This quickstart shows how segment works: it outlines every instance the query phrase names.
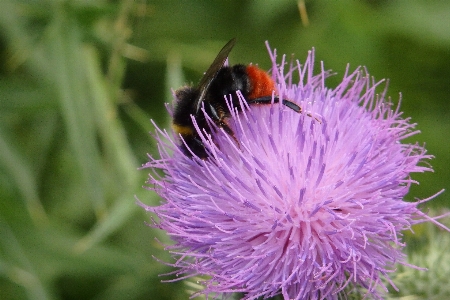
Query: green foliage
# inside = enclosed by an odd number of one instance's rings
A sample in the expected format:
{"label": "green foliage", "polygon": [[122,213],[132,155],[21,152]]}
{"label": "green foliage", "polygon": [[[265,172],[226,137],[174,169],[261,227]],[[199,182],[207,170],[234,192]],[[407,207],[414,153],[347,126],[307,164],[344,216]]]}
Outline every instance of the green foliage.
{"label": "green foliage", "polygon": [[[417,227],[417,231],[422,233],[420,236],[408,236],[409,245],[416,245],[416,249],[411,249],[408,258],[408,263],[417,266],[426,266],[428,270],[424,270],[416,269],[405,266],[400,266],[394,275],[393,279],[399,290],[392,293],[390,299],[422,299],[437,300],[450,298],[450,287],[447,283],[450,272],[450,266],[448,262],[450,259],[450,253],[448,250],[450,246],[450,235],[441,231],[431,224],[422,224]],[[447,220],[446,224],[448,227],[449,223]]]}
{"label": "green foliage", "polygon": [[[172,270],[153,259],[171,260],[157,240],[168,242],[164,234],[145,225],[150,217],[136,205],[135,196],[143,202],[156,205],[160,200],[152,193],[142,189],[147,173],[136,169],[146,161],[146,153],[156,153],[155,145],[147,132],[154,130],[148,120],[153,119],[160,125],[169,124],[164,102],[171,102],[170,89],[198,80],[223,44],[232,37],[237,37],[238,42],[230,57],[232,62],[258,63],[266,69],[270,66],[264,43],[265,39],[281,53],[295,53],[297,59],[304,59],[308,50],[315,46],[318,61],[323,59],[326,68],[339,72],[328,84],[337,84],[348,62],[352,68],[364,64],[377,79],[391,78],[389,92],[395,100],[402,91],[404,116],[411,116],[423,133],[409,141],[427,142],[427,150],[437,158],[431,162],[436,173],[415,176],[422,185],[412,187],[409,199],[428,197],[443,188],[449,188],[449,169],[450,155],[447,142],[450,125],[448,90],[450,75],[450,2],[434,0],[367,1],[305,1],[310,25],[302,24],[296,1],[163,1],[149,2],[128,0],[116,1],[94,0],[0,0],[0,299],[186,299],[193,288],[185,283],[161,283],[158,275]],[[445,285],[449,272],[448,259],[430,260],[426,258],[436,252],[422,250],[414,254],[411,262],[430,269],[426,279],[406,272],[394,278],[407,295],[432,298],[431,286]],[[435,207],[448,206],[450,197],[448,191],[429,205]],[[419,242],[436,246],[443,237],[424,231],[423,235],[431,237]],[[407,282],[424,280],[411,289]]]}

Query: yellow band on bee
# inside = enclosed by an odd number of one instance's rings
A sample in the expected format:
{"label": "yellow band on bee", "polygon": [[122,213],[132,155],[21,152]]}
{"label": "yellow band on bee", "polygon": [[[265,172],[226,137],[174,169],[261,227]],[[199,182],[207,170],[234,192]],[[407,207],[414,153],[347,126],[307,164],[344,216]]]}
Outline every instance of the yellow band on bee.
{"label": "yellow band on bee", "polygon": [[181,126],[176,124],[172,124],[172,127],[174,131],[178,134],[185,135],[193,135],[193,128],[186,126]]}

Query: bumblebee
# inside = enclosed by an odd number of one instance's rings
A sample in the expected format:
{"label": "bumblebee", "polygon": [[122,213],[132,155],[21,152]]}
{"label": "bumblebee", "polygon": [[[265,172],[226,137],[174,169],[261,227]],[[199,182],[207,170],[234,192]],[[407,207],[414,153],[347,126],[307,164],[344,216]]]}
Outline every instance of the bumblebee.
{"label": "bumblebee", "polygon": [[[240,91],[246,100],[248,105],[263,104],[272,104],[272,94],[276,89],[275,83],[266,72],[253,65],[246,66],[241,64],[224,67],[224,64],[237,39],[233,38],[222,48],[196,87],[188,86],[176,90],[175,95],[177,100],[173,116],[173,130],[185,140],[180,145],[185,155],[190,157],[194,155],[206,160],[208,154],[193,124],[191,116],[194,117],[199,128],[210,134],[211,129],[202,110],[202,104],[205,112],[215,123],[219,127],[236,140],[233,130],[228,126],[226,119],[231,116],[224,96],[231,96],[233,107],[241,108],[236,92]],[[283,104],[298,113],[303,112],[296,103],[274,96],[274,102]]]}

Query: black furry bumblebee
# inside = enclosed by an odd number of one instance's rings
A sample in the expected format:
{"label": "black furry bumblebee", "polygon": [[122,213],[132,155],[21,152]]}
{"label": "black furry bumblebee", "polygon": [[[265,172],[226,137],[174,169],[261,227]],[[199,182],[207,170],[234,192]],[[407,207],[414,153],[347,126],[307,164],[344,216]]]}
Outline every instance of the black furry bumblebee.
{"label": "black furry bumblebee", "polygon": [[[277,90],[275,83],[269,75],[264,71],[255,66],[251,65],[247,66],[240,64],[224,67],[224,63],[235,44],[235,38],[233,38],[223,47],[215,59],[202,78],[198,86],[193,87],[189,86],[178,89],[175,93],[177,100],[173,116],[173,128],[176,133],[182,137],[181,147],[183,151],[187,156],[191,157],[195,155],[202,159],[206,159],[208,155],[206,150],[193,124],[191,116],[193,116],[200,129],[210,132],[210,127],[207,123],[206,119],[202,110],[202,103],[206,113],[215,123],[219,127],[224,129],[224,131],[235,139],[234,133],[226,122],[226,118],[230,116],[230,112],[226,103],[224,96],[231,95],[233,107],[240,107],[239,101],[236,92],[240,90],[249,105],[258,104],[270,104],[272,101],[272,93]],[[301,114],[301,108],[296,104],[290,101],[282,99],[282,104]],[[277,103],[280,101],[275,95],[274,102]]]}

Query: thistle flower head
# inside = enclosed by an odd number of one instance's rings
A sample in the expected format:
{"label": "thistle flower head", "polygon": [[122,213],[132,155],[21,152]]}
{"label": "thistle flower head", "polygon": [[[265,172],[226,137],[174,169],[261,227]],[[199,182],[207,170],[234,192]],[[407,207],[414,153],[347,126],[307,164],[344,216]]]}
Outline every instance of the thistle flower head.
{"label": "thistle flower head", "polygon": [[[160,218],[154,225],[166,231],[175,244],[165,246],[173,254],[177,279],[202,275],[204,289],[198,293],[209,295],[226,295],[233,292],[243,292],[245,299],[266,298],[281,294],[286,299],[337,299],[340,292],[349,285],[363,287],[373,298],[381,298],[382,290],[387,290],[383,278],[388,280],[395,263],[405,263],[401,231],[410,229],[413,224],[429,220],[438,223],[417,209],[421,201],[406,202],[404,198],[412,184],[411,173],[431,171],[430,167],[422,162],[430,158],[419,144],[401,144],[403,139],[417,133],[414,127],[384,95],[375,92],[378,86],[362,67],[345,74],[340,84],[334,89],[325,88],[325,79],[330,73],[324,70],[313,76],[314,52],[310,52],[304,64],[277,64],[275,51],[271,53],[272,75],[276,83],[279,99],[288,99],[302,107],[303,113],[299,114],[279,103],[247,106],[246,101],[238,91],[242,108],[230,107],[232,114],[228,121],[235,134],[235,139],[211,122],[215,130],[208,132],[196,127],[208,155],[207,159],[186,156],[180,149],[180,137],[156,128],[160,159],[151,157],[143,167],[162,171],[163,175],[153,171],[148,180],[148,188],[157,192],[164,200],[160,206],[151,207],[140,204]],[[300,81],[292,83],[297,74]]]}

